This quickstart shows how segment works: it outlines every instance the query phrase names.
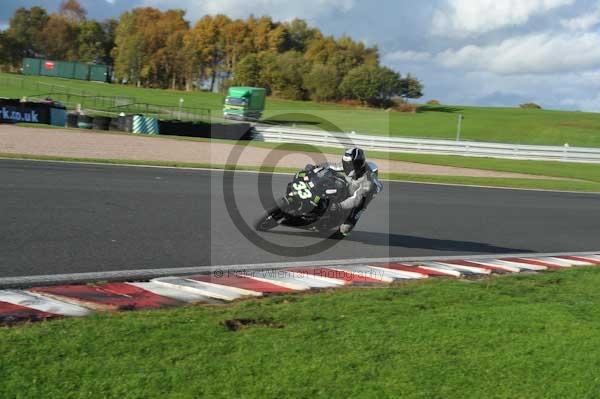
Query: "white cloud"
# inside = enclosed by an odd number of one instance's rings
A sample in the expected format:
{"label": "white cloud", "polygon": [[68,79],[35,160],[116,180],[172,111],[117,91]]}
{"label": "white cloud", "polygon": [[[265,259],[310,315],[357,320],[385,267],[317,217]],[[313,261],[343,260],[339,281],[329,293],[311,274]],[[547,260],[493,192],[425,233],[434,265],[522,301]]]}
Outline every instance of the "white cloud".
{"label": "white cloud", "polygon": [[600,33],[555,34],[543,33],[516,37],[505,40],[498,44],[483,46],[468,45],[458,50],[447,50],[437,55],[436,61],[445,67],[472,70],[479,70],[488,71],[499,74],[541,74],[591,70],[600,67]]}
{"label": "white cloud", "polygon": [[563,27],[569,30],[576,31],[585,31],[589,30],[600,23],[600,5],[595,11],[581,15],[577,17],[568,19],[562,19],[560,22]]}
{"label": "white cloud", "polygon": [[412,50],[403,51],[401,50],[385,54],[383,58],[386,63],[403,62],[422,62],[427,61],[431,58],[431,54],[428,52],[410,51]]}
{"label": "white cloud", "polygon": [[448,35],[462,37],[489,32],[504,27],[525,24],[532,16],[545,13],[559,7],[573,4],[576,0],[446,0],[446,5],[434,13],[432,24],[432,32],[436,35]]}
{"label": "white cloud", "polygon": [[560,101],[560,105],[564,108],[569,108],[578,110],[586,112],[598,112],[600,109],[600,94],[592,97],[578,98],[566,98]]}
{"label": "white cloud", "polygon": [[295,18],[311,19],[330,14],[335,11],[348,12],[355,6],[355,0],[305,0],[292,2],[284,0],[143,0],[144,5],[160,7],[182,8],[187,11],[188,18],[194,20],[206,14],[213,14],[222,13],[234,18],[245,18],[252,14],[256,16],[268,15],[277,20],[289,20]]}

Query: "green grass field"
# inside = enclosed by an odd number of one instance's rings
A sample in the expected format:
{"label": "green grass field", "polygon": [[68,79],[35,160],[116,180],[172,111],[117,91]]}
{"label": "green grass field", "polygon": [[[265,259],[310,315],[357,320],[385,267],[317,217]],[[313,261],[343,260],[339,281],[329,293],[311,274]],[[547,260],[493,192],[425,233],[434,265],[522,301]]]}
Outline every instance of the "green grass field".
{"label": "green grass field", "polygon": [[[471,140],[531,144],[562,145],[600,147],[600,113],[571,112],[509,108],[492,108],[457,106],[423,107],[419,113],[413,114],[338,105],[309,102],[287,101],[270,98],[267,102],[266,118],[292,124],[371,134],[389,134],[395,136],[422,137],[455,139],[458,114],[465,115],[461,138]],[[132,96],[142,103],[155,103],[173,107],[178,105],[179,99],[183,97],[185,106],[211,109],[219,116],[224,96],[211,93],[147,89],[100,83],[43,77],[22,77],[18,75],[0,74],[0,96],[17,97],[42,93],[31,84],[37,82],[65,86],[73,90],[83,90],[107,96]],[[26,79],[25,87],[21,88],[19,79]]]}
{"label": "green grass field", "polygon": [[[481,157],[468,157],[447,155],[391,153],[372,151],[367,150],[366,153],[369,159],[385,159],[425,164],[458,167],[462,168],[526,174],[600,183],[600,165],[596,164],[574,163],[556,161],[518,160]],[[301,144],[279,143],[250,142],[248,145],[300,152],[319,152],[333,154],[341,154],[340,148],[322,147]]]}
{"label": "green grass field", "polygon": [[[355,288],[311,294],[298,294],[244,301],[224,306],[190,306],[177,309],[100,315],[0,329],[0,398],[163,398],[230,397],[265,398],[297,397],[490,398],[600,398],[600,290],[600,268],[583,268],[536,275],[509,276],[475,281],[427,281],[373,289]],[[233,319],[251,319],[257,323],[237,331],[229,331],[222,322]]]}

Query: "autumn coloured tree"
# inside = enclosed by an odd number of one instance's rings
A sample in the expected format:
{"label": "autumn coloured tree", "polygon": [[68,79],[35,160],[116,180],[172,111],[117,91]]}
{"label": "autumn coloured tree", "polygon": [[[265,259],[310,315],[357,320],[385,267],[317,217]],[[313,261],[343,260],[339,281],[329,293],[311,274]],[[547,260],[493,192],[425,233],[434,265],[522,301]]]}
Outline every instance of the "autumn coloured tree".
{"label": "autumn coloured tree", "polygon": [[79,27],[62,15],[58,14],[51,14],[41,33],[41,42],[44,53],[46,57],[54,59],[74,61],[78,59],[78,50],[77,46],[78,32]]}
{"label": "autumn coloured tree", "polygon": [[117,19],[98,21],[88,18],[86,11],[77,0],[63,0],[58,11],[50,14],[41,7],[19,8],[14,12],[7,31],[0,31],[0,63],[15,68],[21,64],[22,57],[34,57],[113,64],[115,81],[140,86],[191,90],[200,89],[217,90],[232,84],[265,87],[270,95],[297,100],[311,99],[317,101],[358,100],[366,105],[385,106],[394,98],[418,98],[422,96],[423,87],[420,81],[409,74],[403,77],[397,72],[380,65],[379,49],[375,46],[369,46],[346,35],[339,37],[327,36],[300,18],[278,23],[268,16],[255,17],[251,15],[244,19],[234,19],[222,14],[203,16],[192,25],[187,21],[183,10],[161,10],[151,7],[138,8],[125,12]]}
{"label": "autumn coloured tree", "polygon": [[77,0],[64,0],[60,3],[59,14],[65,18],[71,23],[75,25],[81,24],[86,18],[87,12],[81,5]]}

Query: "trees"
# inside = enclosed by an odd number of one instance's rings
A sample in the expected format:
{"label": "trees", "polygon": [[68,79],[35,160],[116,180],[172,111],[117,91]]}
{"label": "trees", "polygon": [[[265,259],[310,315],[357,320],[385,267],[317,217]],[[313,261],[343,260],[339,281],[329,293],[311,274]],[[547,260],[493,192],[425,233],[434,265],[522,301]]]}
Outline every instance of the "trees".
{"label": "trees", "polygon": [[375,72],[373,67],[371,67],[364,65],[350,70],[341,82],[340,89],[343,97],[350,99],[355,99],[360,100],[364,105],[374,100],[377,91],[374,79]]}
{"label": "trees", "polygon": [[85,21],[80,24],[77,38],[78,44],[78,60],[84,62],[89,62],[102,60],[106,56],[105,45],[105,32],[101,24],[98,22],[89,20],[91,21]]}
{"label": "trees", "polygon": [[309,73],[305,76],[304,85],[310,94],[310,98],[316,101],[328,101],[337,99],[339,96],[339,91],[340,75],[337,69],[334,65],[314,64]]}
{"label": "trees", "polygon": [[424,86],[420,81],[409,74],[405,78],[401,80],[401,90],[399,96],[405,99],[414,99],[419,98],[423,96],[423,90]]}
{"label": "trees", "polygon": [[183,75],[183,69],[182,65],[185,61],[180,51],[183,45],[183,40],[185,32],[190,28],[184,18],[185,12],[182,10],[168,10],[160,15],[159,19],[154,24],[150,32],[144,32],[145,36],[148,37],[148,48],[147,50],[151,69],[148,73],[154,78],[152,80],[160,87],[176,87],[177,78]]}
{"label": "trees", "polygon": [[542,109],[542,107],[541,106],[537,104],[532,102],[527,102],[529,103],[524,103],[519,105],[520,108],[523,109]]}
{"label": "trees", "polygon": [[61,60],[76,60],[78,57],[78,27],[72,23],[65,17],[59,14],[51,14],[42,31],[40,42],[43,47],[43,53],[45,57]]}
{"label": "trees", "polygon": [[75,25],[81,24],[86,18],[87,12],[80,4],[77,0],[64,0],[60,2],[59,13],[71,23]]}
{"label": "trees", "polygon": [[165,83],[167,83],[170,79],[170,89],[178,89],[185,78],[185,70],[186,56],[181,50],[184,46],[185,30],[176,30],[168,36],[165,45],[165,47],[158,52],[157,61],[164,66],[165,78],[168,79]]}
{"label": "trees", "polygon": [[288,33],[283,25],[277,25],[267,34],[268,48],[269,51],[280,53],[286,51],[288,42]]}
{"label": "trees", "polygon": [[101,25],[103,33],[103,55],[101,61],[105,64],[113,65],[114,61],[112,57],[112,51],[115,46],[115,41],[116,31],[118,24],[118,20],[110,18],[102,22],[101,21]]}
{"label": "trees", "polygon": [[42,32],[48,21],[49,17],[45,9],[38,7],[32,7],[31,9],[23,8],[18,8],[14,13],[10,20],[8,29],[6,34],[13,44],[15,51],[15,57],[11,63],[15,66],[21,62],[21,57],[28,57],[43,54],[44,47],[42,43]]}
{"label": "trees", "polygon": [[14,42],[10,36],[6,32],[0,31],[0,65],[11,65],[14,54],[17,50]]}
{"label": "trees", "polygon": [[348,73],[342,82],[340,88],[345,97],[359,100],[365,104],[376,106],[385,106],[389,105],[391,99],[395,97],[400,97],[404,99],[413,98],[420,98],[422,95],[423,86],[420,81],[408,74],[405,78],[401,78],[400,74],[386,67],[364,65],[353,69]]}
{"label": "trees", "polygon": [[246,86],[260,86],[262,67],[259,58],[256,54],[249,54],[242,59],[236,66],[234,70],[234,79],[233,81],[235,85]]}
{"label": "trees", "polygon": [[[41,32],[40,42],[43,48],[43,55],[50,58],[65,60],[79,60],[80,41],[79,38],[81,25],[85,23],[86,11],[77,0],[63,0],[60,5],[59,13],[50,15]],[[86,25],[84,35],[88,35],[87,40],[93,40],[94,28],[92,25]],[[90,53],[94,51],[94,43],[88,42],[88,46],[82,50],[86,51],[86,56],[90,56]]]}
{"label": "trees", "polygon": [[254,52],[249,28],[245,21],[239,19],[228,22],[223,28],[223,34],[225,42],[225,58],[222,67],[226,72],[231,73],[236,69],[237,65],[245,56]]}
{"label": "trees", "polygon": [[312,99],[318,101],[357,99],[367,105],[384,106],[394,97],[415,98],[422,96],[423,84],[410,75],[403,77],[391,69],[380,66],[378,49],[346,36],[337,37],[327,36],[301,19],[278,22],[267,16],[232,19],[225,15],[205,15],[190,28],[183,10],[161,10],[151,7],[136,8],[122,14],[118,20],[97,21],[86,18],[86,11],[77,0],[62,0],[58,13],[48,14],[42,7],[18,8],[11,19],[9,29],[0,34],[0,63],[19,66],[23,56],[40,57],[87,62],[113,63],[115,75],[119,81],[148,87],[179,88],[207,87],[213,90],[218,80],[233,84],[265,87],[270,94],[289,99]]}
{"label": "trees", "polygon": [[117,21],[111,20],[101,23],[91,20],[86,20],[86,10],[75,0],[62,1],[58,13],[49,14],[42,7],[22,8],[17,9],[11,18],[9,27],[6,33],[6,39],[10,41],[13,50],[10,54],[8,62],[14,65],[21,64],[21,57],[46,57],[56,59],[90,61],[111,62],[110,53],[114,45],[114,32]]}
{"label": "trees", "polygon": [[254,51],[258,51],[257,52],[269,50],[270,46],[269,35],[270,31],[274,28],[274,24],[271,18],[267,16],[263,16],[256,20],[252,17],[248,18],[248,22],[250,29],[250,33],[253,39]]}
{"label": "trees", "polygon": [[137,30],[136,18],[133,12],[125,12],[120,16],[119,23],[116,29],[115,36],[115,46],[112,51],[112,56],[115,61],[115,75],[119,81],[129,83],[142,84],[140,79],[142,64],[142,50],[143,44],[140,35]]}
{"label": "trees", "polygon": [[304,53],[311,42],[316,39],[322,36],[320,31],[317,29],[309,27],[306,21],[296,18],[291,21],[285,22],[282,25],[287,32],[287,41],[288,39],[287,48],[290,50],[295,50]]}
{"label": "trees", "polygon": [[124,13],[121,17],[115,32],[115,47],[112,54],[115,60],[115,72],[118,78],[130,82],[134,82],[138,85],[144,84],[161,87],[166,87],[173,84],[173,78],[182,75],[185,66],[181,65],[184,54],[178,54],[184,45],[184,36],[189,27],[185,20],[183,10],[169,10],[165,12],[149,7],[145,7]]}
{"label": "trees", "polygon": [[191,62],[198,66],[199,72],[199,76],[203,76],[208,73],[211,78],[210,89],[213,89],[219,65],[223,60],[224,56],[224,47],[225,43],[222,37],[220,37],[219,24],[223,24],[224,20],[222,19],[217,23],[213,17],[207,15],[200,19],[193,28],[190,34],[188,44],[192,57]]}
{"label": "trees", "polygon": [[390,101],[392,97],[401,95],[402,91],[402,81],[400,75],[396,72],[386,67],[363,65],[350,70],[340,85],[340,89],[346,97],[359,100],[365,104],[377,106],[385,105]]}
{"label": "trees", "polygon": [[270,86],[273,93],[282,98],[294,100],[303,100],[307,98],[307,93],[304,87],[304,77],[308,71],[308,66],[301,53],[293,50],[277,55],[271,77]]}

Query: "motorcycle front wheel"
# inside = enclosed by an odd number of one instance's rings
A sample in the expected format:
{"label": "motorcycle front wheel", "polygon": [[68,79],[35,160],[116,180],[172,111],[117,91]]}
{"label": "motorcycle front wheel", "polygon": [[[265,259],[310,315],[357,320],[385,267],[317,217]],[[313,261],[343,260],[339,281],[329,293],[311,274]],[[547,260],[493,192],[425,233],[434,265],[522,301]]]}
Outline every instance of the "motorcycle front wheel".
{"label": "motorcycle front wheel", "polygon": [[270,230],[279,225],[276,215],[282,212],[278,209],[273,209],[263,215],[255,221],[254,225],[255,231],[266,231]]}

